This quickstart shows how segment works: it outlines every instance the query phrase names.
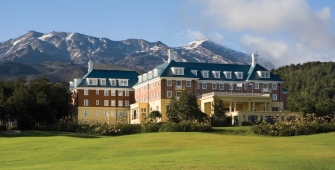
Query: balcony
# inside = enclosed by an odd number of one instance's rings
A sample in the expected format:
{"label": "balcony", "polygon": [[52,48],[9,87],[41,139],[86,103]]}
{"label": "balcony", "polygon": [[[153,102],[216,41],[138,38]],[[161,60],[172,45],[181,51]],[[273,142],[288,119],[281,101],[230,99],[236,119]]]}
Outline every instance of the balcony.
{"label": "balcony", "polygon": [[181,85],[175,85],[175,90],[184,90],[185,88],[185,86]]}

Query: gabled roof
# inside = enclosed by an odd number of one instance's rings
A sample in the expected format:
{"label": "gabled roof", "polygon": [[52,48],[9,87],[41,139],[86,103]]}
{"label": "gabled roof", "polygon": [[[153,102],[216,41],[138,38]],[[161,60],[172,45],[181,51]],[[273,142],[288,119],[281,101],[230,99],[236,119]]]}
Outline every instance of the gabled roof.
{"label": "gabled roof", "polygon": [[[76,87],[104,87],[123,88],[131,88],[137,83],[137,79],[138,73],[135,71],[114,70],[113,70],[93,70],[89,72],[83,77],[82,76],[83,81]],[[88,85],[86,80],[85,79],[87,78],[102,78],[106,79],[106,86],[101,86],[99,81],[98,85]],[[109,78],[114,79],[128,79],[128,86],[120,86],[119,87],[118,82],[116,86],[111,86],[109,80],[108,81]]]}
{"label": "gabled roof", "polygon": [[267,69],[262,66],[258,64],[256,64],[255,67],[250,66],[250,68],[248,72],[248,76],[246,80],[249,81],[256,81],[254,80],[261,81],[283,81],[280,77],[276,75],[271,72],[270,73],[270,78],[260,78],[259,73],[258,75],[257,71],[268,71]]}

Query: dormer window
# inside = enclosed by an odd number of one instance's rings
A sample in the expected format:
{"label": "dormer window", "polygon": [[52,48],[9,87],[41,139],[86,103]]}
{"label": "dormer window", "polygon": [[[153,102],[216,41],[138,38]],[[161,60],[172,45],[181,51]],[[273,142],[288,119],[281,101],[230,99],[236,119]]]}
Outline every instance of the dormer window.
{"label": "dormer window", "polygon": [[143,81],[146,81],[147,79],[147,73],[143,74]]}
{"label": "dormer window", "polygon": [[204,70],[202,71],[201,71],[203,78],[208,78],[209,77],[208,72],[210,71]]}
{"label": "dormer window", "polygon": [[243,79],[243,72],[235,72],[235,74],[238,80],[239,79]]}
{"label": "dormer window", "polygon": [[214,78],[220,78],[220,71],[212,71]]}
{"label": "dormer window", "polygon": [[172,71],[174,75],[184,75],[184,67],[171,67]]}
{"label": "dormer window", "polygon": [[148,79],[151,79],[152,77],[152,71],[149,71],[148,74]]}
{"label": "dormer window", "polygon": [[270,72],[268,71],[257,71],[257,72],[261,79],[262,78],[270,78]]}
{"label": "dormer window", "polygon": [[195,75],[196,77],[197,75],[197,70],[191,70],[191,73]]}
{"label": "dormer window", "polygon": [[116,79],[109,79],[111,86],[116,86]]}
{"label": "dormer window", "polygon": [[103,86],[107,85],[106,84],[106,79],[100,79],[100,84]]}
{"label": "dormer window", "polygon": [[154,76],[155,78],[158,74],[158,70],[156,69],[153,70]]}
{"label": "dormer window", "polygon": [[138,81],[139,83],[142,82],[142,75],[138,76]]}
{"label": "dormer window", "polygon": [[94,78],[87,78],[87,81],[88,85],[97,85],[98,83],[98,79]]}
{"label": "dormer window", "polygon": [[118,79],[119,86],[128,86],[128,79]]}
{"label": "dormer window", "polygon": [[225,71],[223,72],[226,78],[227,79],[231,79],[231,71]]}

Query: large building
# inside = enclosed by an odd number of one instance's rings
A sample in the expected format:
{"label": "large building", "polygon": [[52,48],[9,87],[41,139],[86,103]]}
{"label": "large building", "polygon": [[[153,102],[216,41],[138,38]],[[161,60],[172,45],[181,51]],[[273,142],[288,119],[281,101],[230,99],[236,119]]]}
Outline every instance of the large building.
{"label": "large building", "polygon": [[270,121],[275,117],[283,119],[291,114],[287,111],[287,92],[283,87],[283,80],[260,65],[258,63],[258,54],[252,54],[252,65],[223,64],[178,62],[174,61],[175,52],[169,49],[168,53],[169,57],[168,62],[160,65],[148,72],[138,76],[138,81],[133,87],[135,91],[135,99],[136,103],[131,104],[131,123],[139,123],[152,111],[156,110],[162,112],[162,117],[161,121],[167,121],[166,113],[169,106],[170,99],[174,96],[178,98],[183,90],[191,91],[196,95],[202,111],[209,115],[213,114],[212,104],[214,95],[218,96],[223,100],[227,115],[233,116],[233,124],[240,125],[244,121],[255,121],[258,119],[262,119],[266,121]]}
{"label": "large building", "polygon": [[89,60],[88,67],[88,73],[83,77],[70,82],[70,88],[72,92],[72,101],[78,115],[78,120],[86,122],[100,122],[113,123],[122,122],[129,123],[129,109],[130,104],[134,103],[134,91],[133,86],[137,81],[138,72],[132,71],[106,70],[97,70],[93,69],[93,62]]}
{"label": "large building", "polygon": [[175,52],[171,48],[168,52],[168,61],[141,75],[133,71],[103,70],[94,70],[92,61],[89,62],[88,73],[83,77],[70,82],[71,89],[73,92],[73,102],[77,109],[78,119],[85,121],[104,122],[113,123],[124,122],[136,124],[146,121],[146,118],[149,113],[156,110],[162,113],[162,117],[159,121],[167,121],[166,113],[169,106],[170,101],[173,96],[179,97],[184,90],[190,91],[197,96],[200,109],[205,113],[209,115],[213,114],[212,104],[214,100],[215,95],[220,97],[223,101],[227,115],[232,116],[232,124],[239,125],[245,121],[254,121],[261,119],[269,122],[273,121],[273,117],[283,119],[288,117],[292,113],[287,111],[287,92],[283,87],[283,80],[262,66],[258,64],[258,54],[252,54],[252,65],[201,63],[177,62],[174,60]]}

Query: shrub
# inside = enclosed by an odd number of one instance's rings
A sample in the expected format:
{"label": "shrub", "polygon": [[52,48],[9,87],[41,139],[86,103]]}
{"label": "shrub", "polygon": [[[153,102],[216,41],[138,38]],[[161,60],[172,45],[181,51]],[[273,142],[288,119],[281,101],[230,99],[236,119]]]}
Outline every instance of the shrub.
{"label": "shrub", "polygon": [[221,127],[232,126],[232,118],[231,116],[223,117],[211,116],[213,117],[210,117],[211,122],[211,126],[216,127]]}
{"label": "shrub", "polygon": [[259,124],[252,127],[252,131],[257,134],[267,135],[274,136],[289,136],[306,135],[318,133],[322,133],[326,132],[335,131],[335,120],[333,119],[329,119],[329,117],[317,117],[313,114],[309,114],[304,117],[302,117],[298,119],[293,120],[279,121],[272,125],[270,124],[264,123],[264,122]]}
{"label": "shrub", "polygon": [[244,126],[251,126],[252,124],[252,122],[244,121],[243,121],[241,125]]}
{"label": "shrub", "polygon": [[141,132],[143,133],[154,132],[158,132],[159,129],[161,125],[161,123],[150,123],[146,124],[143,124],[141,127]]}
{"label": "shrub", "polygon": [[205,124],[193,123],[193,124],[188,122],[174,123],[173,123],[167,122],[169,123],[165,123],[159,128],[159,132],[207,132],[212,131],[212,127],[209,125]]}
{"label": "shrub", "polygon": [[5,125],[0,125],[0,131],[6,131],[7,130],[7,126]]}

